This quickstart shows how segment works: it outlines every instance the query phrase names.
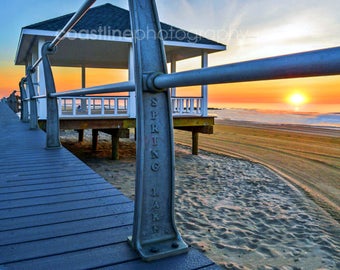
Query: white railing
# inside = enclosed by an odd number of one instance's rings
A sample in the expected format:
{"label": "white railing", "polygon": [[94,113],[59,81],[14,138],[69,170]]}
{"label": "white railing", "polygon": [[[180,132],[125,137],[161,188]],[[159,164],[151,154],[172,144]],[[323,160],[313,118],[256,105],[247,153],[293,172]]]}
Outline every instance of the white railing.
{"label": "white railing", "polygon": [[202,102],[203,98],[199,97],[177,97],[179,98],[174,97],[173,99],[172,97],[172,109],[173,115],[194,115],[201,116],[202,114]]}
{"label": "white railing", "polygon": [[119,96],[115,97],[89,96],[91,97],[58,97],[58,103],[59,115],[61,118],[74,117],[78,118],[85,117],[94,117],[117,116],[129,116],[129,109],[128,105],[129,97],[123,97]]}
{"label": "white railing", "polygon": [[[105,117],[130,116],[129,107],[129,97],[121,96],[113,97],[91,96],[86,97],[59,97],[58,99],[59,117],[63,118],[100,117]],[[202,114],[202,104],[203,98],[199,97],[172,97],[172,113],[176,116],[182,115],[201,116]]]}

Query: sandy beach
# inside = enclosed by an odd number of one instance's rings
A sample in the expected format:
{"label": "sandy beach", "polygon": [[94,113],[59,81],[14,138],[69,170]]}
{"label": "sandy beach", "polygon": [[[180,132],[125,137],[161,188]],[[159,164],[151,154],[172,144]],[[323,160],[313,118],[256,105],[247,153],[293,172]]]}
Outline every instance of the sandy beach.
{"label": "sandy beach", "polygon": [[[340,223],[340,133],[339,129],[314,126],[300,125],[281,125],[261,124],[252,122],[221,120],[216,120],[213,135],[200,134],[199,147],[204,150],[254,161],[264,165],[282,176],[301,189],[311,198],[320,205],[328,212]],[[182,144],[191,145],[191,137],[189,133],[176,130],[175,135],[176,141]]]}
{"label": "sandy beach", "polygon": [[[183,134],[176,131],[176,141],[183,144],[176,144],[176,221],[183,238],[191,245],[205,252],[208,257],[226,269],[340,269],[340,225],[332,216],[312,200],[302,191],[266,166],[238,157],[230,157],[231,152],[223,151],[225,143],[218,142],[211,137],[216,144],[220,145],[218,154],[201,150],[198,156],[191,155],[191,149],[184,145],[190,133]],[[91,131],[85,131],[85,140],[81,143],[77,143],[77,133],[72,131],[64,131],[61,136],[63,145],[74,153],[98,173],[129,197],[134,199],[135,159],[135,142],[131,139],[120,139],[120,161],[110,160],[111,152],[110,137],[100,132],[99,136],[98,151],[91,153]],[[214,147],[208,148],[208,140],[201,136],[199,145],[214,151]],[[213,136],[219,136],[218,128]]]}

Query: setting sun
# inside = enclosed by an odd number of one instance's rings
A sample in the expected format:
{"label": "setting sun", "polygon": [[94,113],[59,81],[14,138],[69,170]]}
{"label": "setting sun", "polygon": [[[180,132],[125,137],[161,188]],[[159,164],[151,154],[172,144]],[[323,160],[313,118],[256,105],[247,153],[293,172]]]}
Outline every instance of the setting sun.
{"label": "setting sun", "polygon": [[292,104],[297,106],[300,105],[301,105],[307,102],[307,98],[304,94],[298,93],[294,93],[288,97],[288,101]]}

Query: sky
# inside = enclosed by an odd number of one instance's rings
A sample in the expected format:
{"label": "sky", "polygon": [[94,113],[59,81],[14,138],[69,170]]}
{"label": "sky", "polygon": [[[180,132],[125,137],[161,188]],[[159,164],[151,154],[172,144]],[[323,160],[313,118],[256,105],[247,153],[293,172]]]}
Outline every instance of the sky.
{"label": "sky", "polygon": [[[161,21],[201,35],[227,45],[227,51],[209,55],[209,66],[212,66],[304,51],[340,46],[340,0],[287,0],[283,1],[271,0],[181,0],[156,0]],[[213,85],[209,86],[209,106],[234,103],[254,104],[273,103],[292,103],[289,97],[299,92],[304,98],[305,103],[317,105],[331,104],[340,106],[340,75],[323,77]],[[0,19],[1,28],[0,33],[0,97],[6,96],[17,88],[18,82],[25,72],[23,66],[13,66],[19,40],[21,27],[76,11],[84,1],[80,0],[1,0]],[[80,87],[80,70],[64,69],[54,69],[57,88],[61,90]],[[88,73],[88,85],[92,85],[111,82],[112,76],[114,81],[125,80],[126,71],[113,71],[101,72],[105,78],[101,79],[95,70]],[[181,62],[177,65],[179,71],[200,67],[200,59],[197,58]],[[98,0],[95,6],[108,2],[124,8],[128,8],[127,0]],[[178,89],[178,95],[199,95],[199,88],[192,88]]]}

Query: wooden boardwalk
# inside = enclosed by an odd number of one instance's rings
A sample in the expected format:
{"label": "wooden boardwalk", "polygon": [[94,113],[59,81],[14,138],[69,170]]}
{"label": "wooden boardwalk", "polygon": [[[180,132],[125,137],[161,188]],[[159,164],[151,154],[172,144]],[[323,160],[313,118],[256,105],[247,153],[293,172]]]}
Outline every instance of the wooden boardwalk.
{"label": "wooden boardwalk", "polygon": [[139,269],[177,269],[218,269],[220,268],[195,249],[190,249],[189,253],[148,263],[141,261],[136,253],[130,247],[127,242],[127,237],[132,234],[133,208],[133,202],[98,175],[64,148],[53,150],[45,150],[45,133],[40,130],[29,130],[29,125],[22,123],[6,104],[0,102],[0,254],[0,269]]}

